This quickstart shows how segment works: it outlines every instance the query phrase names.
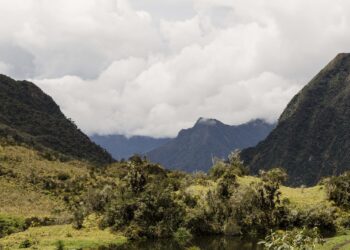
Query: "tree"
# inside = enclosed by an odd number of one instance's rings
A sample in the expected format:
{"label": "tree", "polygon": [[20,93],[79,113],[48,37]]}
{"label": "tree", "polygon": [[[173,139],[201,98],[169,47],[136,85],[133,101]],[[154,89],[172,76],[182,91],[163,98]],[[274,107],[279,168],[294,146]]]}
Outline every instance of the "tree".
{"label": "tree", "polygon": [[144,171],[143,172],[142,166],[136,166],[132,163],[131,162],[130,167],[127,177],[126,177],[128,185],[131,190],[134,194],[137,194],[143,191],[146,184],[147,183]]}

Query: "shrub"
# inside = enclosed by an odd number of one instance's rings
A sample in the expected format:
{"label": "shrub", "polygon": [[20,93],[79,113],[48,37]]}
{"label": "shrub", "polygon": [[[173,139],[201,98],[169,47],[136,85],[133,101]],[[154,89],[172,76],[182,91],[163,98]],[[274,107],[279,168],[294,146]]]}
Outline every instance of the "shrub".
{"label": "shrub", "polygon": [[127,182],[129,186],[133,193],[137,194],[143,191],[146,184],[146,179],[145,174],[142,168],[142,167],[131,164],[130,167],[128,174],[126,177]]}
{"label": "shrub", "polygon": [[328,196],[329,200],[334,201],[337,206],[343,207],[349,209],[350,207],[350,184],[349,186],[350,180],[350,172],[347,172],[342,175],[337,177],[331,177],[326,183],[327,190],[328,192]]}
{"label": "shrub", "polygon": [[178,228],[176,232],[175,232],[173,236],[174,236],[175,240],[181,245],[183,245],[187,243],[191,240],[193,236],[192,235],[186,228],[181,227],[179,228]]}
{"label": "shrub", "polygon": [[280,184],[284,183],[287,180],[288,176],[285,170],[281,168],[274,168],[268,171],[260,170],[259,174],[260,174],[261,179],[265,182],[270,182]]}
{"label": "shrub", "polygon": [[296,249],[301,250],[306,250],[315,249],[318,243],[323,245],[324,241],[321,237],[317,228],[310,229],[304,228],[301,230],[295,229],[291,231],[276,231],[266,236],[265,240],[258,243],[266,249],[271,250],[279,249],[282,250],[292,250]]}
{"label": "shrub", "polygon": [[26,230],[28,227],[28,226],[25,221],[21,219],[3,216],[0,215],[0,238],[10,234]]}
{"label": "shrub", "polygon": [[226,164],[225,163],[221,161],[217,161],[209,170],[209,175],[212,179],[216,180],[220,178],[225,172],[227,168]]}
{"label": "shrub", "polygon": [[83,226],[84,220],[85,215],[83,210],[79,208],[78,208],[73,211],[73,224],[72,222],[73,228],[80,230]]}
{"label": "shrub", "polygon": [[56,250],[64,250],[65,246],[64,248],[64,244],[63,241],[59,240],[58,242],[57,240],[56,246]]}
{"label": "shrub", "polygon": [[31,240],[27,239],[26,239],[20,243],[19,248],[29,248],[33,245],[32,244]]}
{"label": "shrub", "polygon": [[57,179],[61,181],[65,181],[69,179],[70,179],[70,175],[69,174],[64,172],[60,172],[59,174],[58,172]]}

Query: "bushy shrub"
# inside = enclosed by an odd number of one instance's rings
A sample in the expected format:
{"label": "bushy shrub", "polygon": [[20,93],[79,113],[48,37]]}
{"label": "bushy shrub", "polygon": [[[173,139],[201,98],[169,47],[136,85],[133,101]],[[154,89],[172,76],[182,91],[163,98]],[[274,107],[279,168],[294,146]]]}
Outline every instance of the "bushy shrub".
{"label": "bushy shrub", "polygon": [[32,227],[47,226],[54,225],[56,223],[55,219],[47,217],[41,218],[35,217],[32,217],[25,219],[25,223],[27,227]]}
{"label": "bushy shrub", "polygon": [[350,207],[350,172],[347,172],[337,177],[333,177],[329,178],[326,184],[328,195],[329,200],[334,201],[337,206],[343,207],[349,209]]}
{"label": "bushy shrub", "polygon": [[70,179],[70,175],[67,173],[63,172],[59,172],[57,175],[57,179],[61,181],[66,181],[66,180]]}
{"label": "bushy shrub", "polygon": [[175,240],[181,245],[183,245],[187,243],[191,240],[193,236],[192,235],[186,228],[181,227],[179,228],[178,228],[176,232],[175,232],[173,236],[174,236]]}
{"label": "bushy shrub", "polygon": [[220,178],[226,171],[228,167],[227,166],[224,162],[220,161],[217,161],[209,170],[209,175],[212,179],[216,180]]}
{"label": "bushy shrub", "polygon": [[57,241],[56,246],[56,250],[64,250],[65,249],[64,244],[62,240],[58,240],[60,241]]}
{"label": "bushy shrub", "polygon": [[84,197],[84,202],[88,208],[90,210],[94,212],[101,212],[105,211],[105,208],[108,203],[112,200],[113,195],[113,191],[111,186],[107,185],[101,190],[96,188],[89,188]]}
{"label": "bushy shrub", "polygon": [[27,239],[26,239],[20,243],[19,248],[30,248],[33,244],[31,240]]}
{"label": "bushy shrub", "polygon": [[146,184],[146,177],[142,167],[138,166],[131,162],[129,172],[126,178],[129,186],[133,193],[136,194],[141,192],[144,191],[144,188]]}
{"label": "bushy shrub", "polygon": [[83,210],[83,208],[76,208],[73,212],[73,224],[72,222],[73,228],[78,229],[78,230],[83,228],[84,218],[85,218],[85,214]]}
{"label": "bushy shrub", "polygon": [[270,182],[280,184],[284,183],[287,180],[288,176],[285,170],[281,168],[274,168],[268,171],[261,170],[259,174],[263,182]]}
{"label": "bushy shrub", "polygon": [[264,249],[271,250],[279,249],[280,250],[296,250],[294,249],[302,250],[308,250],[315,249],[318,244],[322,244],[325,242],[320,235],[317,228],[310,229],[304,228],[300,230],[296,229],[289,231],[276,231],[266,236],[265,240],[258,243],[264,247]]}
{"label": "bushy shrub", "polygon": [[193,234],[198,235],[217,233],[214,228],[212,222],[213,217],[205,211],[205,209],[201,207],[196,207],[196,208],[187,213],[185,219],[184,224],[187,229]]}
{"label": "bushy shrub", "polygon": [[10,234],[26,230],[28,227],[27,223],[24,220],[16,218],[8,217],[1,215],[0,216],[0,238]]}

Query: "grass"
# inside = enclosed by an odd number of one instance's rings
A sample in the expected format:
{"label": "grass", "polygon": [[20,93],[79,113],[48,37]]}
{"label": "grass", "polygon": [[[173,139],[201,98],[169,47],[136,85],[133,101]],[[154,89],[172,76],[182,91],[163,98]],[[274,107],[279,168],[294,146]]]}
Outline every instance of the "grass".
{"label": "grass", "polygon": [[31,249],[55,250],[58,242],[60,241],[64,244],[64,249],[68,250],[73,249],[79,249],[96,248],[101,246],[116,245],[124,245],[128,240],[123,236],[114,234],[107,230],[100,230],[96,224],[96,218],[90,218],[85,222],[83,230],[74,230],[71,225],[59,225],[43,227],[36,227],[30,228],[26,231],[10,235],[4,238],[0,239],[0,245],[2,245],[4,249],[20,249],[21,243],[27,240],[32,244]]}
{"label": "grass", "polygon": [[[326,191],[324,186],[317,185],[319,186],[300,188],[294,188],[283,186],[280,187],[281,194],[281,199],[287,198],[290,202],[292,204],[300,208],[304,208],[309,206],[313,206],[321,204],[331,206],[331,202],[328,201]],[[238,183],[242,185],[249,185],[253,182],[259,181],[259,178],[252,176],[245,176],[243,177],[238,177]]]}
{"label": "grass", "polygon": [[298,207],[303,208],[309,206],[313,206],[321,204],[331,206],[331,201],[330,203],[327,199],[327,195],[324,186],[316,186],[308,188],[293,188],[282,186],[281,189],[282,196],[281,197],[282,199],[287,198],[290,202]]}
{"label": "grass", "polygon": [[72,176],[80,176],[88,173],[88,167],[85,163],[76,161],[63,163],[58,161],[49,161],[45,159],[37,152],[28,148],[19,146],[8,146],[4,147],[0,146],[0,173],[11,173],[0,175],[0,214],[26,218],[33,217],[55,217],[66,216],[66,210],[64,202],[60,199],[46,192],[41,188],[28,182],[28,177],[33,173],[41,177],[50,176],[54,176],[62,172],[67,173]]}
{"label": "grass", "polygon": [[[29,182],[28,178],[32,173],[43,178],[55,176],[64,173],[72,177],[88,175],[91,166],[84,162],[74,161],[68,162],[50,161],[46,159],[34,150],[25,147],[17,146],[0,146],[0,217],[6,221],[10,221],[14,219],[23,220],[27,218],[34,217],[42,218],[47,217],[55,218],[59,221],[63,221],[70,216],[62,199],[43,189],[40,185]],[[57,249],[57,244],[60,240],[64,244],[64,249],[83,249],[96,248],[101,246],[116,245],[124,244],[127,240],[125,237],[111,233],[109,230],[100,230],[97,225],[98,218],[90,217],[85,221],[83,230],[74,230],[71,225],[57,225],[41,227],[32,227],[22,232],[17,232],[0,239],[0,249],[21,249],[20,245],[25,242],[31,245],[29,249],[42,249],[44,250]]]}
{"label": "grass", "polygon": [[0,214],[7,215],[12,215],[25,218],[32,217],[49,217],[53,215],[57,216],[57,212],[65,210],[63,203],[57,199],[43,194],[39,192],[33,187],[28,186],[24,187],[19,183],[14,180],[11,180],[0,178],[0,205]]}
{"label": "grass", "polygon": [[91,229],[74,230],[70,225],[55,225],[57,226],[52,226],[31,228],[26,231],[10,235],[0,240],[0,243],[4,249],[20,249],[20,244],[26,240],[29,240],[33,244],[30,249],[44,249],[50,250],[56,249],[56,245],[58,241],[62,241],[65,249],[95,248],[100,246],[117,245],[121,245],[126,243],[127,239],[120,235],[116,235],[107,230]]}
{"label": "grass", "polygon": [[331,250],[335,249],[340,250],[346,250],[350,249],[350,233],[348,230],[345,234],[336,236],[328,239],[327,240],[325,244],[321,246],[317,246],[316,250]]}

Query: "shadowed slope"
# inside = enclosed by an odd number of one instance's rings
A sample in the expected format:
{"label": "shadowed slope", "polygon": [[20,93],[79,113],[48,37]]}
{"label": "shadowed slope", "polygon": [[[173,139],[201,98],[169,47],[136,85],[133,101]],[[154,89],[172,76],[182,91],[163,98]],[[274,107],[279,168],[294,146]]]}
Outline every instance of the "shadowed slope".
{"label": "shadowed slope", "polygon": [[81,132],[73,122],[65,117],[55,102],[34,84],[27,81],[16,81],[4,75],[0,75],[0,137],[8,141],[18,143],[23,143],[41,150],[48,149],[65,155],[73,158],[84,159],[94,162],[104,164],[112,161],[111,156],[103,149],[92,142],[85,134]]}
{"label": "shadowed slope", "polygon": [[296,95],[291,101],[281,116],[277,126],[269,136],[255,147],[244,150],[241,154],[242,158],[254,173],[258,173],[259,169],[268,169],[275,166],[282,166],[287,170],[290,177],[289,182],[294,185],[306,184],[311,185],[319,181],[321,177],[341,173],[346,170],[350,170],[350,54],[339,54]]}

